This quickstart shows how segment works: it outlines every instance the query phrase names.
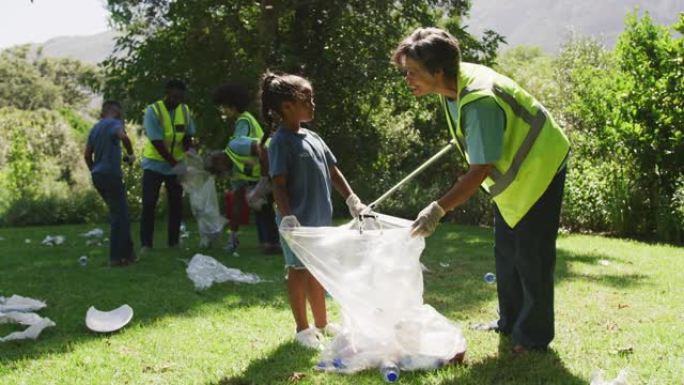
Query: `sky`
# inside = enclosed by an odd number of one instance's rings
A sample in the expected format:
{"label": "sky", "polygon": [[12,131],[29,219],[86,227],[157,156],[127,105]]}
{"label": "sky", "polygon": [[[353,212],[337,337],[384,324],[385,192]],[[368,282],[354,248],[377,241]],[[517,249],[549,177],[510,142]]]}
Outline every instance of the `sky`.
{"label": "sky", "polygon": [[108,12],[105,7],[105,0],[33,0],[32,4],[30,0],[0,0],[0,50],[14,45],[28,43],[42,43],[52,38],[60,36],[90,35],[103,32],[109,29],[107,22]]}

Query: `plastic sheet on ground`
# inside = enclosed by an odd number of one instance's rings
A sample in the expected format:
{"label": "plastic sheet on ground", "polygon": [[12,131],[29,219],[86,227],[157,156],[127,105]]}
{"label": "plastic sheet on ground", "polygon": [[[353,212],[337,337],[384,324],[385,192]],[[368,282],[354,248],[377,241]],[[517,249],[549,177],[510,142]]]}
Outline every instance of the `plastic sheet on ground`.
{"label": "plastic sheet on ground", "polygon": [[36,339],[46,327],[57,325],[47,317],[42,317],[31,311],[42,309],[47,305],[44,302],[30,298],[14,295],[8,298],[0,297],[0,324],[9,323],[15,323],[28,326],[25,330],[11,333],[3,337],[0,336],[0,342],[25,339]]}
{"label": "plastic sheet on ground", "polygon": [[60,245],[64,242],[65,238],[65,237],[61,235],[57,235],[53,236],[51,235],[47,235],[43,240],[41,243],[44,245],[51,246]]}
{"label": "plastic sheet on ground", "polygon": [[328,292],[340,305],[342,313],[342,331],[323,349],[317,369],[347,373],[380,366],[389,361],[404,370],[427,369],[439,367],[466,350],[466,342],[459,327],[440,314],[431,306],[423,303],[423,275],[419,259],[425,245],[423,238],[410,238],[409,231],[411,222],[404,219],[378,214],[377,219],[364,219],[362,233],[357,220],[338,227],[292,227],[284,220],[279,231],[293,251]]}
{"label": "plastic sheet on ground", "polygon": [[180,182],[183,187],[184,191],[188,194],[192,213],[198,223],[201,246],[205,247],[210,245],[212,241],[219,237],[228,220],[220,213],[217,196],[214,177],[207,171],[204,168],[202,159],[198,155],[187,154],[186,158],[187,168],[187,172],[180,178]]}
{"label": "plastic sheet on ground", "polygon": [[44,302],[31,298],[17,295],[13,295],[7,298],[0,296],[0,312],[4,312],[17,311],[21,312],[36,311],[41,309],[47,306]]}
{"label": "plastic sheet on ground", "polygon": [[99,228],[95,228],[87,232],[81,234],[81,236],[90,238],[92,237],[97,238],[101,238],[104,234],[104,233],[103,229]]}
{"label": "plastic sheet on ground", "polygon": [[590,385],[628,385],[627,376],[627,369],[622,369],[614,380],[608,381],[603,379],[603,371],[598,369],[593,372]]}
{"label": "plastic sheet on ground", "polygon": [[251,273],[243,273],[240,269],[230,268],[225,266],[212,257],[200,254],[195,254],[189,263],[186,269],[188,276],[193,282],[197,290],[207,289],[215,283],[220,283],[228,281],[253,284],[263,282],[263,281],[258,275]]}

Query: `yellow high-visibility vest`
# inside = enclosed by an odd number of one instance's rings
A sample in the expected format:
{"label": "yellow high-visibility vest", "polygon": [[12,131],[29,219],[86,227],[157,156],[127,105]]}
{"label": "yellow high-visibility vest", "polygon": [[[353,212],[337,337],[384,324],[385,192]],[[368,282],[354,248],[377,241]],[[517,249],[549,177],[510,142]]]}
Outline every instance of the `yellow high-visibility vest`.
{"label": "yellow high-visibility vest", "polygon": [[[159,100],[149,106],[163,127],[164,133],[163,141],[164,145],[175,160],[179,161],[185,158],[183,142],[189,122],[190,116],[190,111],[187,105],[183,104],[178,105],[174,112],[174,118],[172,123],[170,115],[163,101]],[[162,161],[165,161],[148,138],[144,146],[143,155],[145,158]]]}
{"label": "yellow high-visibility vest", "polygon": [[[504,112],[506,120],[501,158],[493,164],[493,168],[488,177],[483,181],[482,186],[493,198],[505,222],[512,228],[517,224],[544,193],[569,153],[569,140],[544,107],[533,97],[513,81],[485,66],[462,62],[460,66],[458,85],[459,98],[457,105],[461,117],[464,106],[484,97],[492,97]],[[449,112],[446,97],[440,96],[451,135],[457,140],[460,153],[468,160],[461,119],[453,120]]]}
{"label": "yellow high-visibility vest", "polygon": [[[244,156],[236,153],[230,149],[230,146],[226,146],[225,152],[232,161],[234,168],[232,176],[232,179],[237,180],[257,181],[260,177],[261,171],[258,157],[250,155]],[[255,139],[258,143],[262,138],[264,134],[262,127],[250,112],[244,111],[238,117],[236,123],[244,119],[250,127],[248,137]],[[231,140],[235,138],[234,134],[231,139]]]}

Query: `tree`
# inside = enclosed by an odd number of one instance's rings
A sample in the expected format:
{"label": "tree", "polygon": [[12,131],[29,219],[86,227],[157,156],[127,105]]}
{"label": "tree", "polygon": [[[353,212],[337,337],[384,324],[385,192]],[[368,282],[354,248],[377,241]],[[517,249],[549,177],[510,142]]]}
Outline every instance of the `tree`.
{"label": "tree", "polygon": [[443,1],[433,0],[413,1],[367,0],[337,1],[315,0],[256,1],[236,0],[198,0],[191,2],[156,0],[108,0],[114,26],[123,31],[116,48],[127,54],[110,58],[106,63],[106,94],[119,98],[125,97],[130,111],[139,119],[144,106],[161,97],[163,79],[182,78],[189,82],[191,102],[200,126],[199,137],[205,146],[223,147],[231,130],[219,118],[208,97],[214,87],[226,79],[241,81],[256,95],[258,78],[267,68],[301,74],[312,81],[316,93],[317,115],[315,125],[340,159],[343,170],[359,186],[361,197],[376,195],[447,141],[448,137],[436,100],[418,101],[408,94],[399,74],[389,63],[391,51],[403,36],[418,25],[443,25],[463,41],[466,59],[490,63],[502,38],[491,31],[482,40],[471,37],[459,24],[460,18],[467,13],[469,2],[461,0]]}

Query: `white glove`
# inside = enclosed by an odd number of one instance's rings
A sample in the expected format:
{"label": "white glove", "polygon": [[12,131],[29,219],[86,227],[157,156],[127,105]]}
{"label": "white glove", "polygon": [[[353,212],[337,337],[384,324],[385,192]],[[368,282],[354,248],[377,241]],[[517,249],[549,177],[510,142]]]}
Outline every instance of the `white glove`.
{"label": "white glove", "polygon": [[433,201],[419,213],[412,225],[410,236],[414,237],[418,236],[425,237],[430,236],[434,231],[439,223],[440,219],[445,215],[444,209],[435,201]]}
{"label": "white glove", "polygon": [[289,215],[282,218],[279,228],[279,230],[283,231],[284,230],[291,230],[301,226],[296,217],[297,216],[291,215]]}
{"label": "white glove", "polygon": [[182,162],[177,162],[175,166],[172,167],[171,172],[174,174],[178,176],[182,176],[187,173],[187,166],[185,162],[181,161]]}
{"label": "white glove", "polygon": [[260,210],[263,205],[267,203],[266,196],[270,193],[271,189],[270,181],[267,176],[262,176],[259,180],[257,184],[247,192],[246,197],[247,203],[251,208],[256,210]]}
{"label": "white glove", "polygon": [[348,196],[345,202],[348,207],[350,215],[354,218],[357,218],[360,214],[368,209],[367,205],[363,204],[360,199],[356,194],[352,194]]}

